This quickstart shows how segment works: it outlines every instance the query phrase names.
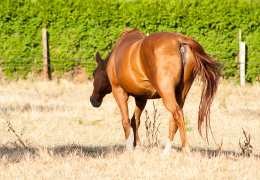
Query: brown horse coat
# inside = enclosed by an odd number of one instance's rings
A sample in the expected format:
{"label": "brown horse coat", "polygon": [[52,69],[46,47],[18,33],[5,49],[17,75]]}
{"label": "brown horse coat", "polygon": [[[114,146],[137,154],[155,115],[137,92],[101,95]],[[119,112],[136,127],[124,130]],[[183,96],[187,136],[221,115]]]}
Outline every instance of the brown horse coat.
{"label": "brown horse coat", "polygon": [[[162,98],[164,104],[168,111],[173,114],[169,124],[169,143],[166,147],[167,152],[170,148],[170,144],[173,140],[174,135],[179,128],[182,142],[182,146],[185,150],[188,146],[186,139],[186,135],[185,126],[182,109],[187,94],[196,75],[200,74],[204,83],[203,87],[198,119],[198,126],[201,134],[201,124],[206,119],[206,128],[209,124],[209,117],[210,107],[214,95],[216,91],[219,77],[219,73],[218,64],[210,57],[206,54],[200,44],[192,39],[181,34],[164,32],[156,33],[146,36],[141,32],[137,30],[131,30],[123,33],[117,42],[106,62],[102,61],[98,53],[97,57],[98,66],[94,74],[94,89],[91,98],[92,104],[98,106],[100,105],[105,94],[112,92],[120,109],[122,117],[122,123],[127,141],[127,146],[130,147],[139,143],[138,130],[141,113],[145,106],[147,99],[158,98]],[[135,112],[130,122],[128,112],[127,101],[129,95],[134,96],[136,103]],[[131,132],[134,136],[132,143]],[[97,84],[103,84],[102,88]],[[103,68],[103,74],[100,75],[102,71]],[[132,126],[133,132],[131,131]]]}

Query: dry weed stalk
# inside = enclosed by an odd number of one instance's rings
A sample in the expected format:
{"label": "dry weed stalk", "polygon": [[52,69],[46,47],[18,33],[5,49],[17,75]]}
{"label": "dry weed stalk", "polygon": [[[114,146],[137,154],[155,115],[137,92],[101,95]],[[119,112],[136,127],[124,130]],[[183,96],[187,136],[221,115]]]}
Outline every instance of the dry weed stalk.
{"label": "dry weed stalk", "polygon": [[[9,120],[6,120],[7,125],[8,129],[8,132],[10,132],[14,134],[17,140],[22,146],[22,147],[27,148],[26,144],[24,142],[21,137],[16,131],[13,127],[13,126]],[[15,143],[16,145],[18,144],[16,143]]]}
{"label": "dry weed stalk", "polygon": [[160,121],[159,123],[158,119],[160,115],[159,116],[158,110],[153,101],[153,107],[152,118],[150,118],[150,117],[147,110],[145,110],[145,117],[146,117],[145,121],[146,135],[146,144],[147,142],[146,146],[150,148],[155,147],[159,145],[159,138],[158,140],[159,135],[159,131]]}
{"label": "dry weed stalk", "polygon": [[11,144],[14,144],[16,146],[22,146],[22,147],[27,149],[28,148],[23,140],[22,141],[21,134],[19,135],[13,126],[8,117],[9,117],[9,116],[6,111],[1,110],[3,111],[2,112],[6,117],[4,119],[7,125],[8,131],[9,132],[15,136],[16,137],[16,141],[13,143]]}
{"label": "dry weed stalk", "polygon": [[244,141],[242,144],[239,138],[239,145],[241,150],[241,154],[244,156],[250,157],[250,155],[251,155],[253,151],[253,147],[250,142],[251,138],[251,135],[248,133],[242,128],[244,137]]}
{"label": "dry weed stalk", "polygon": [[221,154],[223,150],[223,139],[222,139],[220,144],[215,144],[217,145],[217,149],[215,151],[215,155],[217,156]]}

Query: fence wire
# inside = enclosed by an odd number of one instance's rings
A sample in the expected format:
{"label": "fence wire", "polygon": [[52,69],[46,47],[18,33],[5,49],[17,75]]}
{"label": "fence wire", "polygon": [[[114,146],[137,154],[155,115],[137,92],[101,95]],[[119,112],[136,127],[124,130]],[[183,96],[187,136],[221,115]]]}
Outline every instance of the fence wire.
{"label": "fence wire", "polygon": [[[49,65],[52,71],[63,71],[72,70],[77,67],[81,67],[86,69],[89,72],[93,71],[96,66],[96,63],[94,59],[84,58],[65,58],[55,59],[55,58],[50,60],[50,64]],[[16,59],[15,59],[4,61],[0,59],[0,70],[5,71],[13,71],[11,72],[26,70],[36,71],[40,71],[43,67],[43,63],[42,59],[36,58],[18,58]],[[222,68],[229,67],[238,68],[240,64],[241,63],[234,60],[233,62],[227,61],[219,61],[220,65],[221,64]],[[254,66],[258,69],[256,73],[260,75],[260,61],[246,61],[245,65],[247,66],[245,67],[250,67]]]}
{"label": "fence wire", "polygon": [[[55,70],[56,69],[60,70],[64,69],[65,70],[69,68],[80,67],[86,68],[87,70],[91,71],[95,68],[96,64],[93,58],[93,60],[92,60],[84,58],[68,58],[66,59],[51,59],[49,66]],[[12,60],[6,61],[0,61],[0,69],[3,70],[12,70],[16,69],[18,70],[27,69],[31,68],[32,70],[37,69],[42,69],[43,65],[43,63],[41,59],[35,59],[31,60],[19,58],[19,59]]]}

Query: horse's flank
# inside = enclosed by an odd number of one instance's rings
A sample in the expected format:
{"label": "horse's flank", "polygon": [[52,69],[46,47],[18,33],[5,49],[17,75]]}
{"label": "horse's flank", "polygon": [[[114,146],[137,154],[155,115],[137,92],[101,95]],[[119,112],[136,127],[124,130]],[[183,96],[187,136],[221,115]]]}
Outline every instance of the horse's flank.
{"label": "horse's flank", "polygon": [[124,87],[124,88],[129,94],[137,96],[143,96],[152,97],[155,93],[155,89],[151,85],[147,76],[145,70],[140,51],[142,43],[146,35],[135,29],[133,30],[127,31],[123,33],[117,42],[115,47],[111,55],[107,66],[107,70],[109,78],[112,84],[116,85],[119,84]]}

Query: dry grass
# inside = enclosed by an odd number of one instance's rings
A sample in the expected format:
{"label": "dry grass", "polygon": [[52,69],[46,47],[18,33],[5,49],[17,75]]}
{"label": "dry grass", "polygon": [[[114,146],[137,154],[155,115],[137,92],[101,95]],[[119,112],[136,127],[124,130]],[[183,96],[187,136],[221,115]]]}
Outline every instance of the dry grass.
{"label": "dry grass", "polygon": [[[190,143],[192,150],[191,154],[185,155],[178,151],[179,143],[179,134],[175,139],[176,152],[172,153],[169,157],[160,157],[161,148],[167,137],[169,115],[159,100],[154,101],[158,110],[160,123],[159,130],[160,134],[159,139],[161,146],[148,151],[144,148],[136,150],[132,153],[125,152],[122,146],[124,142],[119,111],[111,95],[106,97],[101,108],[97,109],[92,108],[89,102],[92,86],[90,82],[83,84],[77,84],[64,80],[59,81],[45,82],[36,81],[0,82],[0,179],[260,179],[260,102],[259,98],[260,90],[260,85],[249,86],[243,89],[233,83],[222,81],[212,109],[212,127],[217,142],[224,142],[220,153],[215,149],[219,148],[212,142],[208,145],[200,137],[197,131],[197,113],[200,96],[200,90],[198,83],[194,85],[189,94],[184,109],[185,117],[189,127],[191,128],[188,132]],[[251,135],[251,143],[253,147],[253,154],[249,158],[240,155],[239,140],[243,138],[242,128]],[[145,126],[144,121],[145,117],[143,114],[140,130],[141,139],[145,139]],[[17,135],[8,131],[7,121],[10,122]],[[130,113],[134,112],[133,99],[130,99]],[[151,113],[153,108],[150,100],[146,108]],[[19,138],[26,144],[25,148],[19,142]]]}

